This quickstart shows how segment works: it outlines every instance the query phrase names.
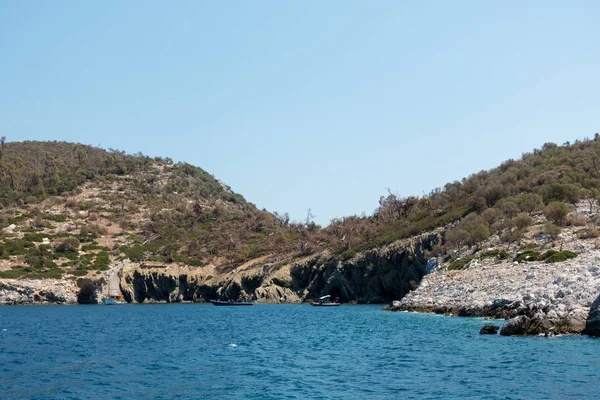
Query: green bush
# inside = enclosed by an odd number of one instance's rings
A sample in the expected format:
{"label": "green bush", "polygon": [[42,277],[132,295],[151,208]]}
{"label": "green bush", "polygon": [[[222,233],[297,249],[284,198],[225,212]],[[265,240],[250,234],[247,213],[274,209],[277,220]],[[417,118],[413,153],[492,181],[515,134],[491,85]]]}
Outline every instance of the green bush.
{"label": "green bush", "polygon": [[558,251],[549,250],[541,256],[540,259],[545,261],[546,263],[550,263],[561,262],[577,257],[577,253],[570,251],[562,251],[558,252]]}
{"label": "green bush", "polygon": [[461,258],[454,261],[449,265],[448,264],[447,270],[462,270],[466,268],[467,264],[468,264],[475,258],[471,256],[467,256],[462,258]]}
{"label": "green bush", "polygon": [[59,214],[45,214],[43,218],[47,220],[53,221],[56,222],[66,222],[67,219],[65,215]]}
{"label": "green bush", "polygon": [[9,279],[19,279],[23,274],[22,270],[16,269],[10,269],[12,270],[0,271],[0,278]]}
{"label": "green bush", "polygon": [[494,249],[481,253],[479,257],[481,260],[489,258],[497,258],[498,260],[502,260],[507,259],[509,255],[508,254],[505,250],[501,249]]}
{"label": "green bush", "polygon": [[46,237],[41,234],[37,233],[26,233],[23,238],[25,240],[31,242],[35,242],[39,243],[43,242],[43,238]]}
{"label": "green bush", "polygon": [[131,261],[138,262],[144,261],[144,254],[145,250],[142,246],[138,245],[131,247],[126,247],[124,246],[120,248],[120,251],[124,253],[126,257],[130,259]]}
{"label": "green bush", "polygon": [[25,255],[30,248],[35,247],[34,243],[27,241],[23,239],[14,239],[12,240],[7,240],[4,245],[5,251],[10,255]]}
{"label": "green bush", "polygon": [[56,252],[58,253],[62,253],[77,252],[79,248],[80,244],[80,242],[77,238],[73,237],[69,237],[60,242],[56,248]]}
{"label": "green bush", "polygon": [[526,261],[537,261],[540,257],[540,253],[535,251],[524,251],[526,252],[518,253],[517,256],[512,260],[520,263]]}
{"label": "green bush", "polygon": [[560,262],[577,257],[576,253],[569,251],[564,251],[548,250],[547,252],[541,253],[534,251],[529,251],[517,254],[514,260],[519,262],[528,261],[544,261],[548,263]]}
{"label": "green bush", "polygon": [[88,244],[83,245],[81,249],[82,251],[101,250],[105,251],[109,251],[110,249],[105,246],[101,246],[96,242],[95,241]]}
{"label": "green bush", "polygon": [[97,254],[92,265],[92,268],[96,270],[105,271],[103,270],[108,270],[110,263],[110,258],[108,253],[106,252],[102,252]]}

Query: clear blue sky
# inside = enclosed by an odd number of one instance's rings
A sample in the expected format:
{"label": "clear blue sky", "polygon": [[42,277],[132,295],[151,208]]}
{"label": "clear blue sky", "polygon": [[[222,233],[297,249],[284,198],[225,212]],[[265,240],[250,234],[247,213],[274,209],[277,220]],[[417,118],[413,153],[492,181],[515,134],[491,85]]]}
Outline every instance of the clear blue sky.
{"label": "clear blue sky", "polygon": [[596,1],[304,1],[38,1],[4,0],[0,2],[0,133],[10,140],[66,140],[187,161],[210,172],[261,208],[290,214],[293,220],[302,220],[311,207],[318,223],[327,224],[331,218],[373,211],[387,188],[404,195],[417,195],[522,154],[549,141],[560,143],[600,132],[600,2]]}

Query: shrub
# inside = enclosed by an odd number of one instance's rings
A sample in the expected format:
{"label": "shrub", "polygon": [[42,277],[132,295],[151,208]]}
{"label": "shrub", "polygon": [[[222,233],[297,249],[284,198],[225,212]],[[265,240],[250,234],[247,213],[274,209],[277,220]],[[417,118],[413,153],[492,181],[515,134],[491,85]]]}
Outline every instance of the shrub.
{"label": "shrub", "polygon": [[557,239],[561,232],[562,232],[561,228],[550,222],[546,222],[544,225],[543,229],[543,233],[547,235],[553,240]]}
{"label": "shrub", "polygon": [[500,235],[500,239],[504,242],[508,243],[512,243],[520,240],[523,236],[525,232],[523,229],[518,229],[516,230],[508,230]]}
{"label": "shrub", "polygon": [[508,254],[505,250],[501,249],[494,249],[481,253],[479,257],[482,260],[489,258],[497,258],[498,260],[502,260],[507,259],[509,255]]}
{"label": "shrub", "polygon": [[447,270],[461,270],[465,269],[468,264],[472,261],[474,257],[470,256],[466,256],[466,257],[461,258],[454,261],[449,265],[448,264]]}
{"label": "shrub", "polygon": [[577,237],[580,239],[587,239],[596,238],[600,237],[600,232],[595,228],[587,228],[581,230],[577,232]]}
{"label": "shrub", "polygon": [[577,253],[570,251],[564,251],[558,252],[550,250],[549,251],[543,254],[541,258],[542,259],[547,263],[563,262],[564,261],[577,257]]}
{"label": "shrub", "polygon": [[447,242],[449,246],[459,247],[470,237],[467,231],[463,229],[452,229],[454,230],[447,231],[445,236]]}
{"label": "shrub", "polygon": [[34,217],[30,222],[30,226],[33,228],[43,228],[47,225],[46,224],[40,217]]}
{"label": "shrub", "polygon": [[44,236],[38,233],[28,233],[24,235],[23,239],[30,242],[35,242],[39,243],[43,242],[43,240]]}
{"label": "shrub", "polygon": [[532,250],[538,248],[536,247],[540,247],[535,243],[522,243],[520,247],[521,250]]}
{"label": "shrub", "polygon": [[77,252],[79,248],[80,244],[80,242],[77,238],[73,237],[69,237],[60,242],[56,248],[55,252],[60,253],[62,253]]}
{"label": "shrub", "polygon": [[584,217],[586,216],[579,214],[581,215],[574,216],[572,220],[572,225],[577,226],[585,226],[587,223],[587,217]]}
{"label": "shrub", "polygon": [[25,255],[27,252],[27,250],[36,246],[32,242],[22,239],[15,239],[6,241],[4,246],[5,250],[8,255]]}
{"label": "shrub", "polygon": [[82,251],[101,250],[106,251],[111,250],[105,246],[100,246],[96,241],[89,243],[82,246],[81,249]]}
{"label": "shrub", "polygon": [[101,271],[103,270],[107,270],[110,264],[110,258],[108,253],[106,252],[101,252],[96,255],[94,262],[92,265],[93,269]]}
{"label": "shrub", "polygon": [[19,269],[10,269],[12,270],[0,271],[0,278],[9,279],[18,279],[23,275],[23,271]]}
{"label": "shrub", "polygon": [[564,225],[566,217],[570,210],[570,206],[565,203],[559,201],[555,201],[548,204],[544,210],[544,213],[547,219],[553,222],[557,225]]}
{"label": "shrub", "polygon": [[518,253],[516,257],[512,260],[520,263],[526,261],[537,261],[540,257],[540,253],[535,251],[525,251],[527,252]]}
{"label": "shrub", "polygon": [[67,218],[66,217],[65,215],[59,214],[46,214],[45,216],[44,214],[44,219],[56,222],[65,222]]}
{"label": "shrub", "polygon": [[521,213],[512,219],[512,223],[516,228],[520,230],[524,229],[528,227],[532,224],[532,219],[529,215],[522,213]]}
{"label": "shrub", "polygon": [[126,255],[127,259],[128,258],[132,261],[138,261],[136,262],[144,261],[145,257],[144,253],[145,251],[143,247],[139,245],[135,245],[137,246],[129,247],[123,247],[119,249]]}

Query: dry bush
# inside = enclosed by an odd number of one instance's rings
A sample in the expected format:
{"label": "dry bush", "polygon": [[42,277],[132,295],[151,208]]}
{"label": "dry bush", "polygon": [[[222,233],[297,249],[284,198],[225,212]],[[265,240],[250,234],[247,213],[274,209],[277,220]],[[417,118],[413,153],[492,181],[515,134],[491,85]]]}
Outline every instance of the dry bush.
{"label": "dry bush", "polygon": [[75,209],[79,209],[80,207],[80,202],[75,199],[68,199],[67,201],[66,199],[65,206],[66,208]]}
{"label": "dry bush", "polygon": [[577,215],[572,218],[572,225],[577,226],[585,226],[587,223],[587,217],[584,217],[586,216],[579,214],[581,215]]}
{"label": "dry bush", "polygon": [[98,220],[98,215],[94,213],[89,215],[88,220],[93,222]]}
{"label": "dry bush", "polygon": [[41,210],[39,206],[37,205],[31,205],[26,208],[28,208],[30,213],[35,215],[36,214],[40,214],[41,212]]}
{"label": "dry bush", "polygon": [[579,231],[577,235],[579,239],[587,239],[596,238],[600,237],[600,232],[595,228],[587,228],[580,231]]}
{"label": "dry bush", "polygon": [[594,247],[597,249],[600,249],[600,239],[597,239],[594,243]]}
{"label": "dry bush", "polygon": [[89,224],[89,228],[90,232],[96,236],[99,236],[106,235],[108,231],[107,231],[106,227],[101,226],[98,224]]}
{"label": "dry bush", "polygon": [[42,228],[46,226],[46,224],[44,220],[38,217],[36,217],[32,219],[29,224],[31,228]]}

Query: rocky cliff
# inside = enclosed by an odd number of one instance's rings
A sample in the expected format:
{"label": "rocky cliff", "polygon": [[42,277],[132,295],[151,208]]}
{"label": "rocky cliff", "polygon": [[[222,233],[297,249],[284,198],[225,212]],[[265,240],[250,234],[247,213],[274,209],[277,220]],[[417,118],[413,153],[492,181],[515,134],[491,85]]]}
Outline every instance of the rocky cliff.
{"label": "rocky cliff", "polygon": [[204,301],[216,298],[228,299],[251,298],[257,302],[280,303],[307,301],[326,294],[338,297],[344,302],[373,303],[384,303],[403,296],[412,289],[416,288],[425,273],[427,262],[426,254],[440,239],[438,234],[430,234],[361,253],[348,260],[339,259],[326,252],[288,262],[270,263],[261,258],[234,268],[207,266],[202,268],[151,263],[127,265],[122,271],[120,286],[128,302],[155,302]]}

